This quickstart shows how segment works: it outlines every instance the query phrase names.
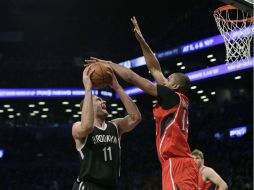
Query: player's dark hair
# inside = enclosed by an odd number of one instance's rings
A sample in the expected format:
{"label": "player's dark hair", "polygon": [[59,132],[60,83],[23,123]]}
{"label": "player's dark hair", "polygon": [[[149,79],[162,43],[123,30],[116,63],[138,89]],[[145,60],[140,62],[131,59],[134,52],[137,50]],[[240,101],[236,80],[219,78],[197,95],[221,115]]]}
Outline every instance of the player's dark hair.
{"label": "player's dark hair", "polygon": [[192,152],[192,155],[197,156],[198,156],[202,159],[204,159],[204,155],[203,152],[198,149],[194,149]]}
{"label": "player's dark hair", "polygon": [[179,85],[179,89],[178,90],[183,93],[185,93],[183,94],[187,93],[190,88],[191,84],[190,80],[188,76],[182,73],[175,73],[176,77],[176,81],[177,80]]}

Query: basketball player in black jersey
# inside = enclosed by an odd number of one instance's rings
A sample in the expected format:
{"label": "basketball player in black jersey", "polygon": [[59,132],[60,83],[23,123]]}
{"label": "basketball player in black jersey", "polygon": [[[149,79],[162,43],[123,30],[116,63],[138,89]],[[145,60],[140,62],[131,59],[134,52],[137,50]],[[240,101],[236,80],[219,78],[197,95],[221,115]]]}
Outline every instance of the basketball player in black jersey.
{"label": "basketball player in black jersey", "polygon": [[92,95],[92,83],[90,77],[93,72],[92,68],[89,66],[84,69],[83,76],[83,82],[85,89],[85,97],[81,104],[82,113],[81,117],[81,121],[74,123],[72,129],[72,135],[74,139],[81,163],[79,175],[73,186],[72,190],[116,190],[117,180],[120,174],[120,150],[121,152],[120,141],[121,135],[135,128],[141,120],[141,115],[137,107],[130,97],[125,93],[123,89],[119,84],[113,72],[108,73],[112,75],[112,81],[110,86],[115,92],[119,94],[121,100],[124,105],[128,115],[123,118],[118,118],[108,122],[106,120],[108,113],[106,109],[106,101],[102,100],[100,97]]}

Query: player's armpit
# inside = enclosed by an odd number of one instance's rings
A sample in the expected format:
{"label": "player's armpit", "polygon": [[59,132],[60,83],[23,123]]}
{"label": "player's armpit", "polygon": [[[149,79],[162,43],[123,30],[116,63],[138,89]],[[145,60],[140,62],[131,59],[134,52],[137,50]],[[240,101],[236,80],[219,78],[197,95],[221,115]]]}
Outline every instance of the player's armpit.
{"label": "player's armpit", "polygon": [[166,80],[167,80],[164,76],[161,71],[153,69],[154,70],[150,70],[151,73],[153,77],[157,83],[157,84],[162,85],[163,85]]}

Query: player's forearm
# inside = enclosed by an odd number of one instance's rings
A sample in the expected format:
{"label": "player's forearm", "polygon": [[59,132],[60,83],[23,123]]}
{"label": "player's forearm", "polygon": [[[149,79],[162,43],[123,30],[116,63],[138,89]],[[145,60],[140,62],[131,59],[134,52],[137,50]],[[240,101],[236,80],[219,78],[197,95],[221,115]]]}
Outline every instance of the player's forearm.
{"label": "player's forearm", "polygon": [[113,70],[117,73],[117,75],[127,82],[134,84],[135,83],[134,78],[135,73],[131,70],[123,66],[116,64],[112,62],[111,61],[110,65]]}
{"label": "player's forearm", "polygon": [[149,46],[144,39],[140,40],[139,41],[140,45],[145,59],[146,63],[147,66],[151,73],[152,72],[155,70],[158,71],[161,71],[161,68],[159,62],[156,57],[155,55]]}
{"label": "player's forearm", "polygon": [[86,89],[85,92],[85,97],[82,109],[81,120],[81,124],[82,128],[88,130],[93,128],[94,118],[93,102],[92,97],[92,90],[90,89]]}
{"label": "player's forearm", "polygon": [[141,114],[138,108],[131,98],[127,95],[121,86],[120,86],[116,89],[115,90],[117,94],[118,92],[118,96],[119,95],[122,102],[123,103],[126,110],[129,116],[133,122],[138,123],[141,121]]}

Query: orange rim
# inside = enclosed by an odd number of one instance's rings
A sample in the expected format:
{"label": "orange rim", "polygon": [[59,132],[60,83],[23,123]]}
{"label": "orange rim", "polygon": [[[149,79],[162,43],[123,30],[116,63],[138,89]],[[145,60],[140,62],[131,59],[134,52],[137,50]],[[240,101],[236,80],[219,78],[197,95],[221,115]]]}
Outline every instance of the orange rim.
{"label": "orange rim", "polygon": [[[233,10],[237,9],[236,7],[229,5],[224,5],[226,6],[222,6],[218,8],[214,11],[214,15],[219,14],[221,12],[229,10]],[[247,22],[251,23],[254,22],[254,17],[248,17],[248,18],[237,20],[229,20],[221,18],[218,19],[225,21],[226,22]]]}

